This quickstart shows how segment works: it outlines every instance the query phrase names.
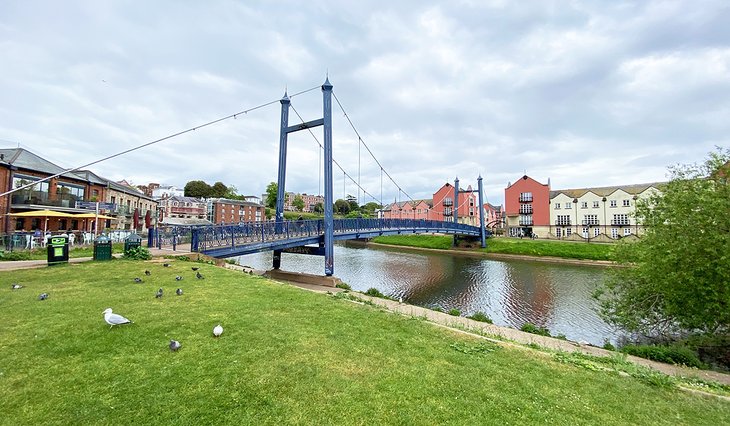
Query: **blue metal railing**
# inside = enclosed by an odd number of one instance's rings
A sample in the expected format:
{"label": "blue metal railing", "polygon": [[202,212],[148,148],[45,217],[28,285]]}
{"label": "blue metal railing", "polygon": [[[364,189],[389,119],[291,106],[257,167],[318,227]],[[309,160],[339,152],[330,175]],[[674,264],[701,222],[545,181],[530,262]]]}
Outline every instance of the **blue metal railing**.
{"label": "blue metal railing", "polygon": [[[191,251],[200,252],[222,248],[234,248],[239,246],[279,241],[289,241],[309,239],[322,236],[324,232],[324,220],[298,220],[300,221],[268,222],[250,222],[234,225],[220,225],[197,227],[192,227],[190,237]],[[480,228],[475,226],[443,221],[411,219],[378,219],[353,218],[334,220],[334,236],[345,235],[357,238],[362,234],[402,232],[432,232],[479,236]]]}

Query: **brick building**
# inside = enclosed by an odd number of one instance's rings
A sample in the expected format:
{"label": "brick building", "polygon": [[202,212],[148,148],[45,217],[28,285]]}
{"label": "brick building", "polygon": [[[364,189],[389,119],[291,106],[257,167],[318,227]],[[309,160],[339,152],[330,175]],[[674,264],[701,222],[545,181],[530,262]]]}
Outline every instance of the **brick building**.
{"label": "brick building", "polygon": [[217,199],[211,199],[207,200],[208,220],[215,224],[231,224],[243,222],[259,222],[265,220],[265,208],[263,205],[246,201],[219,198]]}

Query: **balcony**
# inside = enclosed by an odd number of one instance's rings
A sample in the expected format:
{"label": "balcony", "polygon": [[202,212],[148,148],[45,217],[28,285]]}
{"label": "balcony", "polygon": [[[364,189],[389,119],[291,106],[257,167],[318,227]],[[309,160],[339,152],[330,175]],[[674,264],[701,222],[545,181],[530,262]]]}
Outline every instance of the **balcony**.
{"label": "balcony", "polygon": [[11,198],[11,205],[28,205],[32,204],[37,205],[42,205],[52,207],[61,207],[74,208],[76,204],[76,201],[82,201],[78,197],[70,195],[61,195],[59,194],[55,200],[49,199],[49,194],[46,192],[33,191],[29,192],[22,191],[22,192],[13,194]]}
{"label": "balcony", "polygon": [[571,226],[571,221],[569,220],[556,220],[555,225],[556,226]]}
{"label": "balcony", "polygon": [[600,224],[598,220],[585,220],[585,218],[582,222],[582,225],[587,226],[599,226]]}
{"label": "balcony", "polygon": [[533,201],[533,197],[531,196],[520,196],[519,198],[519,202],[522,203],[528,203]]}
{"label": "balcony", "polygon": [[519,222],[519,226],[533,226],[533,221],[529,220],[530,221],[524,220],[520,220]]}
{"label": "balcony", "polygon": [[[531,205],[529,206],[521,206],[519,212],[521,214],[533,214],[533,210]],[[528,207],[530,208],[525,208]]]}
{"label": "balcony", "polygon": [[453,206],[453,200],[449,199],[445,199],[442,204],[444,206]]}
{"label": "balcony", "polygon": [[614,226],[631,226],[631,225],[630,221],[626,220],[612,220],[611,225]]}

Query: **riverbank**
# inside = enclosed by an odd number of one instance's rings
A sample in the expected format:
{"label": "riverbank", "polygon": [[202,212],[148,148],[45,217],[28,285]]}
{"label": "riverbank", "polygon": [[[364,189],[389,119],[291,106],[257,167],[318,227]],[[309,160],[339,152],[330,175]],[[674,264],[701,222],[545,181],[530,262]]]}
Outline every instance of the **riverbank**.
{"label": "riverbank", "polygon": [[[404,235],[377,237],[364,244],[413,250],[426,250],[454,255],[497,259],[534,261],[541,262],[590,266],[611,267],[616,265],[610,258],[610,248],[603,245],[597,249],[592,247],[587,249],[583,248],[581,243],[567,242],[550,242],[530,240],[509,239],[505,237],[488,239],[486,250],[479,247],[478,243],[465,246],[453,247],[453,237],[437,235]],[[552,246],[551,244],[566,244],[561,247]]]}
{"label": "riverbank", "polygon": [[[63,265],[52,268],[1,272],[5,282],[22,282],[23,290],[0,290],[0,342],[0,356],[5,361],[0,368],[0,409],[7,424],[97,423],[190,424],[292,423],[459,423],[463,424],[551,422],[561,424],[721,424],[730,414],[729,402],[681,392],[648,374],[643,379],[585,367],[558,357],[536,357],[534,353],[434,326],[415,315],[392,315],[364,299],[359,303],[343,296],[325,296],[204,263],[168,260],[157,259],[146,262],[120,260]],[[132,320],[134,324],[109,328],[100,312],[108,307]],[[221,322],[225,332],[218,340],[212,337],[211,328]],[[170,339],[180,340],[183,348],[173,354],[167,347]],[[192,267],[198,267],[205,279],[196,280]],[[41,291],[51,295],[44,302],[35,299]],[[162,286],[165,296],[156,300],[154,293]],[[176,287],[184,288],[183,296],[173,295]],[[139,274],[144,283],[133,282]]]}

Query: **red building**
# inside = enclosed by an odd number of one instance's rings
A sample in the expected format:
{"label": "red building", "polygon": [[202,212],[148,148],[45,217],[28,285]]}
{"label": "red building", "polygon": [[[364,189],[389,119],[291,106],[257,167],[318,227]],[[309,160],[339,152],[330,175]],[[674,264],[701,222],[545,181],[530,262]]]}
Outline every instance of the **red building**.
{"label": "red building", "polygon": [[504,228],[503,210],[504,212],[503,206],[495,206],[489,203],[485,203],[483,206],[483,210],[485,217],[485,228],[495,230]]}
{"label": "red building", "polygon": [[525,175],[505,189],[505,218],[509,236],[530,236],[534,234],[547,235],[550,225],[550,184],[543,184]]}
{"label": "red building", "polygon": [[433,206],[429,218],[433,220],[448,221],[453,221],[455,209],[458,215],[458,222],[475,226],[479,226],[479,221],[480,209],[478,206],[478,191],[469,186],[465,189],[459,189],[458,206],[454,205],[456,200],[455,191],[455,187],[449,183],[445,183],[433,196]]}
{"label": "red building", "polygon": [[215,224],[231,224],[243,222],[258,222],[263,220],[265,216],[265,208],[263,205],[245,201],[221,198],[208,200],[209,206],[209,220]]}
{"label": "red building", "polygon": [[386,219],[431,219],[430,214],[431,205],[430,204],[430,200],[415,200],[413,201],[395,202],[390,205],[385,207],[382,212],[382,217]]}

